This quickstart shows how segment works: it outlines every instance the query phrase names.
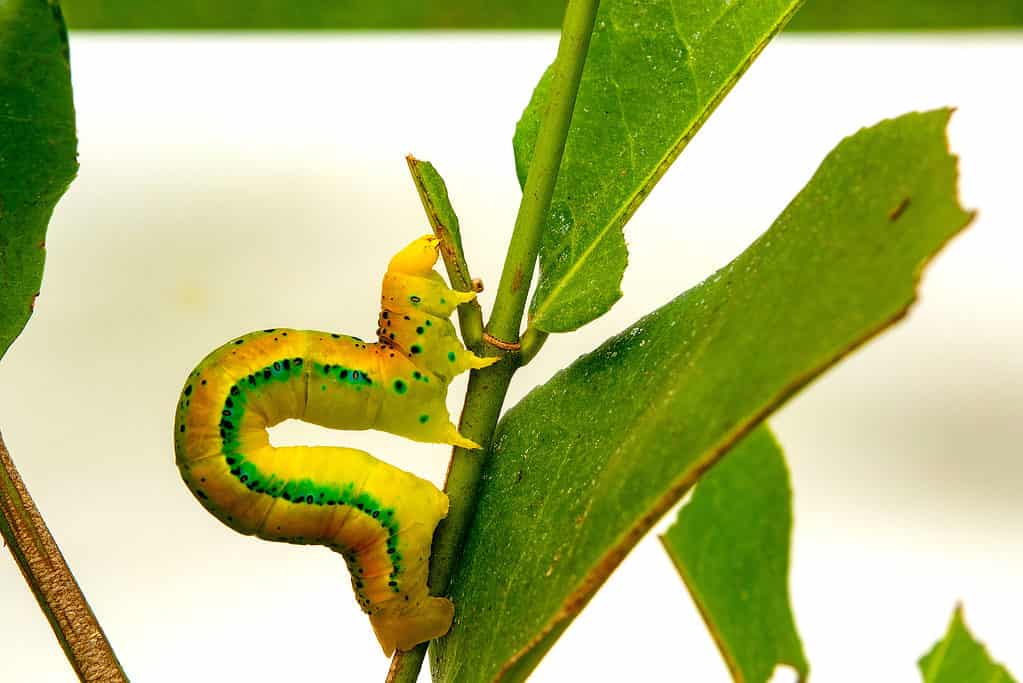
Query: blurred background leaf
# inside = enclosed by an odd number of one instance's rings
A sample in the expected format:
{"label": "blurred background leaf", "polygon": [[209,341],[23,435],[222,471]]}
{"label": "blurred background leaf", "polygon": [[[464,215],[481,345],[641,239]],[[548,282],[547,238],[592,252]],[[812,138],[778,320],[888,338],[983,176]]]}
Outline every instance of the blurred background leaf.
{"label": "blurred background leaf", "polygon": [[925,655],[918,662],[925,683],[1016,683],[1005,667],[992,660],[984,646],[975,639],[966,626],[963,617],[961,606],[957,606],[944,637]]}
{"label": "blurred background leaf", "polygon": [[[560,25],[565,2],[542,0],[393,0],[387,3],[374,0],[227,0],[212,3],[201,0],[168,0],[152,3],[140,3],[135,0],[66,0],[63,7],[73,29],[380,29],[554,29]],[[953,29],[1023,26],[1023,0],[977,0],[973,2],[949,0],[809,0],[790,26],[790,30],[819,31]]]}
{"label": "blurred background leaf", "polygon": [[698,608],[736,683],[767,683],[778,664],[790,665],[804,681],[809,669],[792,615],[788,586],[789,561],[792,526],[792,492],[784,453],[767,426],[762,426],[746,437],[700,479],[689,502],[682,507],[675,523],[660,538]]}

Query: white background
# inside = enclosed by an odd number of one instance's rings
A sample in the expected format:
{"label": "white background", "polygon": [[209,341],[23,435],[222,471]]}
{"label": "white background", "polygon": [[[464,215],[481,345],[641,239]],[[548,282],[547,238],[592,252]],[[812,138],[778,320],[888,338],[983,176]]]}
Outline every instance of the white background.
{"label": "white background", "polygon": [[[341,560],[324,549],[260,542],[231,533],[195,503],[174,468],[169,427],[184,376],[205,353],[237,333],[274,325],[373,335],[380,274],[392,251],[428,229],[402,159],[408,151],[435,163],[448,182],[473,271],[492,287],[480,298],[488,309],[518,200],[510,143],[514,123],[557,44],[554,33],[270,36],[71,36],[82,170],[50,224],[44,285],[32,321],[0,365],[0,427],[22,475],[134,681],[383,680],[387,665],[353,599]],[[963,201],[981,217],[928,268],[920,302],[908,319],[810,386],[772,421],[791,462],[796,498],[792,591],[797,620],[816,681],[919,680],[914,661],[942,634],[957,599],[965,602],[968,623],[1019,678],[1023,675],[1023,650],[1017,616],[1023,612],[1023,293],[1020,183],[1021,37],[992,34],[938,36],[785,37],[769,48],[707,124],[625,230],[631,254],[622,299],[608,315],[575,334],[555,337],[513,384],[508,405],[578,355],[721,267],[769,225],[836,141],[858,128],[912,109],[957,105],[950,136],[961,161]],[[534,680],[729,680],[724,668],[670,563],[652,533],[633,552],[539,667]],[[0,557],[0,681],[73,681],[72,674],[13,562]],[[379,434],[335,434],[285,424],[274,440],[357,445],[440,483],[448,452]],[[465,381],[453,386],[450,407],[457,412]]]}

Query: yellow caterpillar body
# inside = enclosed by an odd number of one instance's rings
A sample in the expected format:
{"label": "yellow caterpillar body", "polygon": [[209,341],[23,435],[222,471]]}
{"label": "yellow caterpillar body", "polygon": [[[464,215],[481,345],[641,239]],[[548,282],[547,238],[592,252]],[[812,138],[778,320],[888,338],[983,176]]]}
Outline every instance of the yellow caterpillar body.
{"label": "yellow caterpillar body", "polygon": [[174,429],[176,460],[185,483],[205,508],[234,530],[274,541],[324,545],[344,555],[358,602],[368,615],[385,655],[440,636],[449,630],[454,608],[448,599],[429,596],[426,582],[433,531],[448,509],[447,496],[430,483],[357,449],[330,447],[272,447],[266,429],[291,417],[335,429],[378,429],[416,440],[478,448],[477,444],[463,437],[449,418],[444,399],[450,379],[461,372],[490,365],[496,358],[479,358],[463,347],[449,318],[455,308],[476,294],[451,290],[433,269],[438,255],[437,239],[427,235],[414,241],[393,258],[384,277],[377,343],[328,332],[270,328],[234,339],[209,354],[188,377],[177,408]]}

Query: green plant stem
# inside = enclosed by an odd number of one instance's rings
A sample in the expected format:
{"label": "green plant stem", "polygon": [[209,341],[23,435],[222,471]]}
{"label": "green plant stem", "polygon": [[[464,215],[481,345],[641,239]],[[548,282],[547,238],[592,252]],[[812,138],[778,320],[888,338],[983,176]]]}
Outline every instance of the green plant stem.
{"label": "green plant stem", "polygon": [[548,338],[548,333],[533,327],[529,327],[522,336],[519,357],[519,367],[526,365],[536,356]]}
{"label": "green plant stem", "polygon": [[518,343],[520,327],[541,240],[558,174],[598,6],[598,0],[570,0],[567,7],[545,114],[539,130],[519,209],[497,292],[494,309],[487,327],[488,334],[508,343]]}
{"label": "green plant stem", "polygon": [[[447,588],[452,571],[473,514],[476,492],[490,444],[511,379],[517,367],[513,362],[514,358],[510,356],[497,364],[470,376],[468,392],[459,428],[462,433],[482,445],[480,451],[455,448],[446,478],[445,489],[452,502],[448,516],[441,522],[435,535],[431,551],[429,583],[433,594],[442,594]],[[463,501],[459,505],[453,501]]]}
{"label": "green plant stem", "polygon": [[0,531],[13,556],[79,679],[84,682],[119,682],[127,679],[105,635],[17,471],[0,436]]}
{"label": "green plant stem", "polygon": [[[471,374],[465,403],[459,427],[461,433],[481,444],[483,450],[454,449],[444,486],[451,502],[448,516],[440,523],[435,533],[431,552],[429,582],[431,594],[437,595],[445,593],[474,513],[477,490],[486,456],[512,376],[517,368],[514,354],[508,354],[501,362]],[[412,650],[396,652],[387,677],[387,683],[416,683],[429,643],[422,643]]]}
{"label": "green plant stem", "polygon": [[[538,137],[487,332],[503,341],[517,343],[527,295],[570,124],[599,0],[568,0],[548,106]],[[477,492],[485,460],[512,376],[520,365],[520,354],[484,343],[484,351],[489,355],[503,355],[502,361],[471,374],[459,430],[484,448],[478,452],[455,447],[444,487],[450,498],[449,515],[438,527],[433,540],[429,577],[431,592],[436,595],[445,594],[475,511]],[[388,683],[416,683],[429,643],[423,643],[412,650],[396,653],[386,679]],[[536,354],[546,334],[534,335],[530,350]]]}

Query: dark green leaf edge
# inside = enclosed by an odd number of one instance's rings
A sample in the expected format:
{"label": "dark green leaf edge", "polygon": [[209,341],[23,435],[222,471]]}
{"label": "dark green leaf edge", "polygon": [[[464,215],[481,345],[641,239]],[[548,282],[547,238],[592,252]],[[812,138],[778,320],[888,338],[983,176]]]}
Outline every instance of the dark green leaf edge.
{"label": "dark green leaf edge", "polygon": [[[796,378],[760,411],[723,438],[717,446],[709,451],[666,492],[604,556],[566,599],[561,608],[538,634],[508,659],[495,678],[497,682],[509,676],[516,678],[531,670],[577,614],[584,608],[618,565],[660,518],[664,516],[699,479],[711,467],[738,442],[779,407],[808,384],[893,325],[906,317],[919,298],[919,285],[923,272],[936,256],[974,220],[977,211],[966,210],[966,220],[917,265],[913,277],[913,294],[904,306],[841,352],[804,375]],[[958,156],[951,155],[958,177]],[[955,109],[945,109],[947,119]],[[956,203],[962,206],[957,189]],[[947,148],[947,129],[944,140]]]}

